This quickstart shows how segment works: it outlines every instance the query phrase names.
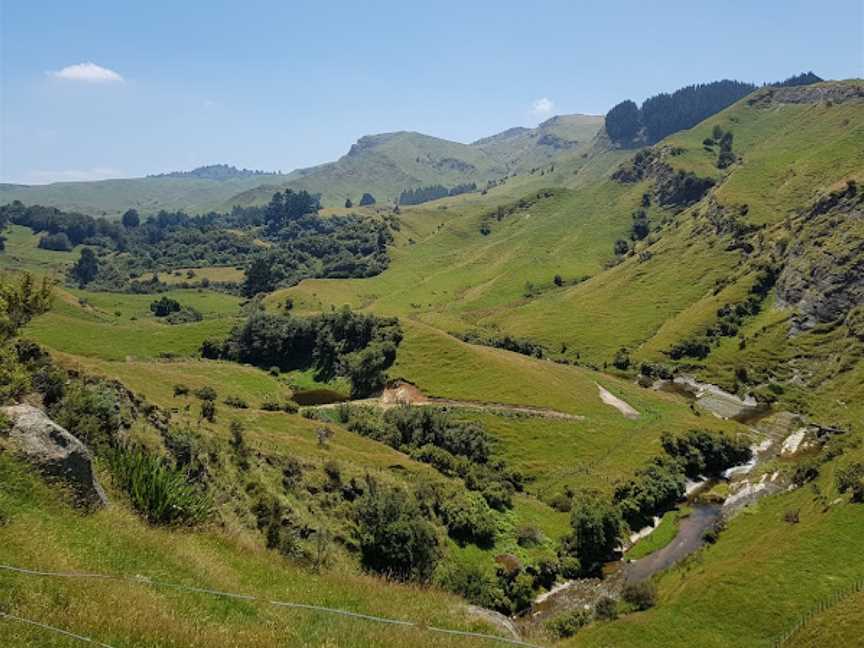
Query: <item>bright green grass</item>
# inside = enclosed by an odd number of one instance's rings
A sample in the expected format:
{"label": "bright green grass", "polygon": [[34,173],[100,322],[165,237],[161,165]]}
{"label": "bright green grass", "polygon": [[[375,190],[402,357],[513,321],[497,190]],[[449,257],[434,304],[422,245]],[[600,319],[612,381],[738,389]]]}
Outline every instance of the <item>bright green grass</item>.
{"label": "bright green grass", "polygon": [[26,271],[41,275],[53,275],[62,277],[68,267],[75,263],[80,253],[80,251],[64,252],[40,249],[37,245],[40,237],[33,234],[29,228],[15,225],[10,225],[0,233],[6,237],[5,250],[0,253],[0,268],[7,270],[13,270]]}
{"label": "bright green grass", "polygon": [[152,295],[133,295],[73,290],[67,292],[62,290],[57,293],[52,311],[32,321],[23,334],[54,350],[77,355],[112,360],[124,360],[128,358],[154,358],[169,354],[180,356],[196,355],[204,338],[223,338],[240,319],[239,298],[223,294],[204,291],[170,291],[163,294],[177,299],[181,304],[194,307],[204,315],[204,321],[172,326],[157,320],[149,310],[149,304],[159,297]]}
{"label": "bright green grass", "polygon": [[861,641],[861,623],[864,618],[864,592],[858,592],[845,598],[812,619],[800,630],[791,637],[787,644],[792,648],[816,648],[822,646],[852,646]]}
{"label": "bright green grass", "polygon": [[690,514],[690,508],[685,506],[678,509],[670,510],[663,515],[657,527],[647,536],[639,541],[630,549],[626,553],[626,559],[637,560],[657,551],[671,543],[678,533],[680,519]]}
{"label": "bright green grass", "polygon": [[[146,526],[128,510],[120,493],[108,489],[114,505],[88,517],[72,510],[58,495],[5,455],[0,455],[0,472],[4,486],[0,494],[0,508],[8,521],[0,530],[0,562],[49,570],[99,572],[130,576],[144,575],[170,582],[262,596],[267,599],[284,600],[344,608],[352,611],[413,620],[430,625],[480,630],[489,629],[467,621],[456,598],[435,591],[389,584],[377,579],[344,572],[312,573],[263,549],[244,534],[229,534],[215,528],[198,531],[167,531]],[[0,603],[4,611],[79,633],[121,648],[146,645],[179,647],[309,645],[367,647],[408,643],[423,646],[462,646],[465,640],[314,612],[290,610],[259,603],[194,594],[130,583],[94,580],[33,578],[1,572],[0,577]],[[0,620],[0,644],[30,647],[81,645],[38,629]]]}

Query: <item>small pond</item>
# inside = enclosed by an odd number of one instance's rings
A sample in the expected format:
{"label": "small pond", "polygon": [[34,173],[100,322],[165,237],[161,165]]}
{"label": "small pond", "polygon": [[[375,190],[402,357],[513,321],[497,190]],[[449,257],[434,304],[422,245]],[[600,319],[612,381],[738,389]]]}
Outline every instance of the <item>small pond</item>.
{"label": "small pond", "polygon": [[299,406],[316,406],[348,401],[348,397],[334,390],[321,388],[323,389],[313,389],[294,392],[292,398]]}

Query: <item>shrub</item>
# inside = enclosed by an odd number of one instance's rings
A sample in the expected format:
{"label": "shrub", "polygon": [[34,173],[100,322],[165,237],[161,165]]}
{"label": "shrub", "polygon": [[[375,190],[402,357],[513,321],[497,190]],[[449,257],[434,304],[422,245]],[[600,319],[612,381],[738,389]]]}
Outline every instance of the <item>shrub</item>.
{"label": "shrub", "polygon": [[171,298],[163,296],[162,298],[151,303],[150,308],[151,312],[157,317],[165,317],[173,313],[179,312],[181,310],[181,306],[179,302]]}
{"label": "shrub", "polygon": [[248,404],[245,400],[238,396],[229,396],[224,399],[225,404],[236,409],[248,409]]}
{"label": "shrub", "polygon": [[184,396],[188,395],[190,391],[189,387],[183,384],[175,384],[173,388],[173,394],[175,397]]}
{"label": "shrub", "polygon": [[67,252],[73,250],[73,245],[65,232],[59,232],[54,234],[47,234],[41,237],[38,243],[38,247],[42,249]]}
{"label": "shrub", "polygon": [[595,605],[594,612],[595,618],[599,620],[615,620],[618,616],[618,605],[616,600],[608,596],[602,596]]}
{"label": "shrub", "polygon": [[516,530],[517,544],[522,547],[530,547],[538,545],[542,540],[542,534],[538,528],[532,525],[522,525]]}
{"label": "shrub", "polygon": [[534,582],[532,577],[526,573],[519,573],[511,582],[507,592],[511,603],[512,612],[517,613],[529,608],[533,602],[534,596]]}
{"label": "shrub", "polygon": [[627,583],[622,591],[622,599],[633,607],[635,610],[642,611],[649,609],[655,605],[657,596],[656,585],[650,581],[641,581],[643,582]]}
{"label": "shrub", "polygon": [[356,509],[357,532],[362,564],[369,570],[400,580],[428,581],[438,562],[440,555],[438,539],[431,524],[422,518],[416,502],[403,491],[379,486],[373,479],[367,478],[367,492],[360,500]]}
{"label": "shrub", "polygon": [[337,461],[329,460],[323,464],[323,469],[330,482],[334,484],[341,484],[341,468]]}
{"label": "shrub", "polygon": [[841,494],[851,490],[853,502],[864,502],[864,463],[859,462],[855,462],[838,471],[836,482],[837,488]]}
{"label": "shrub", "polygon": [[549,503],[550,507],[560,512],[570,512],[572,508],[572,501],[571,497],[564,493],[558,493],[550,498]]}
{"label": "shrub", "polygon": [[499,581],[494,575],[473,562],[467,563],[449,563],[439,568],[435,575],[436,584],[443,589],[456,593],[464,597],[470,603],[490,609],[494,609],[506,614],[510,613],[511,605]]}
{"label": "shrub", "polygon": [[186,474],[169,466],[164,460],[139,449],[118,448],[109,454],[109,463],[116,485],[127,493],[133,507],[152,524],[167,525],[195,524],[203,521],[210,515],[211,505],[208,497],[188,482]]}
{"label": "shrub", "polygon": [[194,390],[194,395],[199,399],[203,401],[215,401],[218,396],[217,392],[211,386],[205,386],[198,389]]}
{"label": "shrub", "polygon": [[819,465],[816,459],[811,458],[802,461],[797,465],[792,476],[792,482],[795,486],[800,487],[807,483],[816,479],[819,474]]}
{"label": "shrub", "polygon": [[282,472],[283,477],[282,482],[283,487],[287,492],[292,490],[301,482],[303,471],[301,463],[295,457],[287,457]]}
{"label": "shrub", "polygon": [[210,422],[212,422],[215,420],[216,408],[214,401],[210,400],[203,400],[201,403],[201,417],[205,419]]}
{"label": "shrub", "polygon": [[447,497],[442,498],[440,505],[440,514],[450,536],[457,540],[464,542],[472,541],[479,545],[490,545],[494,542],[496,530],[495,520],[491,510],[483,498],[478,493],[468,492],[459,496],[454,493]]}
{"label": "shrub", "polygon": [[591,614],[586,610],[580,608],[557,617],[547,623],[547,627],[551,633],[560,638],[566,638],[574,636],[581,628],[589,624],[591,620]]}

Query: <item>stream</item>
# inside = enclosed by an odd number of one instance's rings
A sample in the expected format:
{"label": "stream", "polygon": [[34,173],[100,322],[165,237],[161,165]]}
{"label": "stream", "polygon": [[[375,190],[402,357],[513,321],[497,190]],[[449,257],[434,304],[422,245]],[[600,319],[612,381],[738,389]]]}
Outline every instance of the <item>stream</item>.
{"label": "stream", "polygon": [[[745,484],[740,496],[730,496],[723,504],[701,501],[699,495],[716,484],[718,480],[703,479],[688,482],[685,497],[692,510],[688,516],[680,518],[677,534],[668,545],[638,560],[630,561],[623,557],[604,566],[604,579],[578,579],[559,584],[549,592],[540,596],[524,618],[526,622],[532,623],[575,606],[590,606],[600,597],[620,590],[624,583],[647,580],[656,574],[671,567],[702,547],[705,543],[704,535],[722,516],[750,500],[742,496],[756,498],[771,491],[772,484],[765,484],[764,480],[754,485]],[[698,382],[692,378],[684,376],[671,381],[660,381],[652,388],[681,395],[696,406],[718,417],[732,419],[747,425],[764,437],[766,432],[758,430],[758,422],[774,414],[771,408],[748,397],[742,398],[724,391],[716,386]],[[752,446],[753,456],[747,463],[724,470],[721,481],[736,483],[743,481],[759,463],[776,454],[777,449],[770,436]],[[638,531],[630,539],[637,541],[651,534],[660,520],[655,518],[655,525]]]}

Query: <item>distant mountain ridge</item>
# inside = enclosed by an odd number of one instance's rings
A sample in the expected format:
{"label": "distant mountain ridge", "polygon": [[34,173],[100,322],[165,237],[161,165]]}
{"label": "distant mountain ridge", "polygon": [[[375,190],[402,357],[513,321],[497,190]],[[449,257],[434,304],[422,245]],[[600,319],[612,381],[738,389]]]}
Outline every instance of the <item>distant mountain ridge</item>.
{"label": "distant mountain ridge", "polygon": [[416,132],[400,131],[366,135],[358,139],[342,157],[335,161],[282,174],[239,168],[226,164],[205,165],[188,171],[177,171],[137,178],[31,186],[0,184],[0,202],[19,200],[27,204],[39,204],[95,215],[118,215],[133,207],[143,213],[181,209],[193,212],[229,209],[235,205],[247,206],[267,202],[275,191],[290,188],[321,195],[322,203],[327,207],[341,206],[349,198],[356,203],[364,193],[371,193],[379,203],[395,201],[403,191],[434,185],[449,187],[473,183],[480,187],[514,173],[526,173],[568,155],[576,155],[587,151],[604,122],[603,116],[577,115],[554,116],[535,128],[515,127],[468,144],[448,140]]}
{"label": "distant mountain ridge", "polygon": [[240,169],[232,165],[222,164],[213,164],[198,167],[188,171],[176,171],[159,174],[151,174],[145,177],[152,178],[197,178],[215,180],[220,181],[233,178],[242,178],[267,175],[280,175],[282,172],[254,170],[244,168]]}

